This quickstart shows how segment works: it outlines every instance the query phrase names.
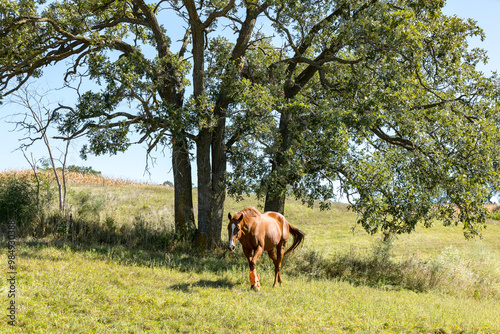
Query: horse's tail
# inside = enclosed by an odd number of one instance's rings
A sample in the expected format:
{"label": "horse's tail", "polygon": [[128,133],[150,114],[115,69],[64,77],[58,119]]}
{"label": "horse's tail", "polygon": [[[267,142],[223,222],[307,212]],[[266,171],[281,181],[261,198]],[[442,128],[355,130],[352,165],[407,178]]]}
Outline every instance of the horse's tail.
{"label": "horse's tail", "polygon": [[293,238],[293,242],[289,249],[284,253],[284,256],[292,252],[302,243],[304,239],[306,234],[302,231],[289,223],[288,222],[290,234],[292,234]]}

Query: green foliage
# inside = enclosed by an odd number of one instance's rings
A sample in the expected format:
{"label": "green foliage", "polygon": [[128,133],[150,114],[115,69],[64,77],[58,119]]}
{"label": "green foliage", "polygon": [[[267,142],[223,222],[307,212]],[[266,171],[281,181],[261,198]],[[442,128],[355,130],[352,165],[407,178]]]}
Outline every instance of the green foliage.
{"label": "green foliage", "polygon": [[499,211],[495,211],[491,213],[486,216],[490,219],[497,220],[497,221],[500,220],[500,213]]}
{"label": "green foliage", "polygon": [[92,130],[88,133],[90,145],[83,145],[80,155],[83,159],[87,159],[88,153],[92,152],[97,155],[101,155],[106,153],[115,154],[126,151],[130,145],[129,140],[127,137],[128,131],[128,127],[124,124],[122,127],[116,128],[105,127]]}
{"label": "green foliage", "polygon": [[169,187],[174,187],[174,184],[170,181],[165,181],[164,183],[163,181],[163,185]]}
{"label": "green foliage", "polygon": [[67,171],[72,172],[84,174],[99,175],[101,175],[101,171],[97,171],[92,168],[94,167],[88,166],[79,166],[71,165],[67,167]]}
{"label": "green foliage", "polygon": [[[330,198],[346,197],[352,204],[351,208],[360,215],[358,221],[368,232],[410,233],[419,221],[429,226],[438,219],[445,224],[463,224],[465,237],[480,235],[485,223],[484,203],[489,200],[490,192],[498,187],[498,147],[500,143],[498,124],[498,77],[485,78],[476,68],[477,63],[486,61],[485,51],[467,48],[467,37],[485,37],[474,21],[445,16],[441,11],[444,2],[415,1],[393,4],[387,1],[380,1],[369,5],[361,2],[347,3],[342,2],[307,6],[303,3],[283,1],[280,13],[273,21],[275,28],[295,47],[281,51],[289,57],[279,62],[286,65],[280,87],[286,99],[269,101],[264,93],[258,95],[258,100],[274,103],[272,108],[279,113],[280,121],[239,142],[230,161],[235,168],[230,177],[230,192],[239,195],[245,190],[269,197],[292,195],[309,203],[320,200],[327,206]],[[265,88],[274,86],[262,79],[257,82]],[[242,101],[256,113],[259,108]]]}
{"label": "green foliage", "polygon": [[0,178],[0,223],[2,226],[2,230],[6,231],[7,225],[10,221],[13,221],[19,229],[20,237],[23,237],[32,234],[37,221],[38,207],[36,190],[34,189],[33,185],[28,182],[14,178]]}

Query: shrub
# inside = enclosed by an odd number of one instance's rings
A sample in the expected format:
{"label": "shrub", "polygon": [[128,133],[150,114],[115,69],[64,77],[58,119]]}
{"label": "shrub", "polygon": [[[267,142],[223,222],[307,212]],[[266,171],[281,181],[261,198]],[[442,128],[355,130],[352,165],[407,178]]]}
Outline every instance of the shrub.
{"label": "shrub", "polygon": [[36,226],[37,215],[38,211],[37,204],[37,196],[36,191],[32,185],[26,181],[14,178],[5,178],[0,180],[0,223],[4,232],[6,225],[9,221],[14,221],[19,230],[19,236],[26,236],[33,233]]}
{"label": "shrub", "polygon": [[495,211],[490,213],[486,216],[490,219],[496,220],[500,220],[500,211]]}
{"label": "shrub", "polygon": [[95,220],[99,220],[99,216],[100,212],[104,209],[105,205],[105,198],[101,196],[96,196],[92,195],[90,191],[81,191],[73,196],[73,201],[76,207],[77,212],[78,216],[83,217],[87,217],[91,218]]}

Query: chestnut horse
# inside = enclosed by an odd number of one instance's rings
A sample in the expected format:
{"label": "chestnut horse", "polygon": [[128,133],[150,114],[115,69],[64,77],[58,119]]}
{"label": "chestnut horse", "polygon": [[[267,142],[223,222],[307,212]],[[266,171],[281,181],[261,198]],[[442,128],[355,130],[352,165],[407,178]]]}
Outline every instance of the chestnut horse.
{"label": "chestnut horse", "polygon": [[[250,278],[251,288],[257,291],[260,291],[260,284],[259,277],[256,272],[256,262],[265,250],[275,265],[275,278],[273,287],[276,287],[277,283],[282,283],[282,279],[280,271],[283,257],[299,246],[305,237],[305,233],[292,225],[286,220],[284,216],[276,212],[266,212],[262,214],[255,208],[251,207],[243,210],[232,216],[228,214],[229,221],[228,228],[229,243],[228,248],[234,252],[236,243],[239,240],[249,264],[250,270]],[[293,244],[285,253],[284,250],[290,234],[293,236]]]}

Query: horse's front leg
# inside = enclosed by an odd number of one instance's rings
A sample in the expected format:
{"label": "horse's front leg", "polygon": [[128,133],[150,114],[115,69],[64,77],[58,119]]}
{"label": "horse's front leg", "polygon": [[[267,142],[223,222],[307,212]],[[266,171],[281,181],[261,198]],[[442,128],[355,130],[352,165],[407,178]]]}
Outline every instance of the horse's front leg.
{"label": "horse's front leg", "polygon": [[247,257],[249,263],[250,271],[250,278],[251,288],[255,290],[256,291],[260,291],[260,282],[259,277],[256,271],[256,263],[259,258],[262,254],[263,252],[263,248],[259,246],[258,246],[254,253],[252,257],[252,250],[250,249],[244,249],[245,256]]}

